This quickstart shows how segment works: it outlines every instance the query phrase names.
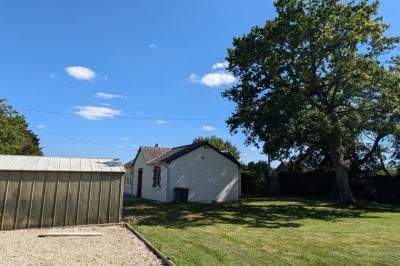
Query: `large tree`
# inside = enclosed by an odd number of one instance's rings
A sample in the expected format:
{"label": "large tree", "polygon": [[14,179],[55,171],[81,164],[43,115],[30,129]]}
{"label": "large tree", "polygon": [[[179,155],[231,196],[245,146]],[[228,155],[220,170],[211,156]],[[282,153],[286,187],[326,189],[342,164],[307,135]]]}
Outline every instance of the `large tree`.
{"label": "large tree", "polygon": [[[248,34],[234,39],[232,48],[228,49],[229,70],[238,78],[238,83],[222,94],[237,104],[235,111],[227,122],[232,132],[242,131],[247,137],[247,143],[263,143],[264,152],[276,159],[308,157],[321,161],[328,157],[335,171],[341,203],[354,203],[348,175],[350,164],[361,165],[378,152],[383,139],[398,134],[399,130],[400,101],[399,78],[396,59],[392,57],[399,39],[385,36],[385,32],[389,26],[383,22],[382,18],[377,16],[378,2],[360,1],[322,0],[279,0],[274,3],[278,15],[273,19],[267,21],[264,27],[253,27]],[[373,141],[368,141],[366,135],[373,136]]]}
{"label": "large tree", "polygon": [[207,137],[198,137],[193,140],[193,143],[198,143],[207,142],[209,143],[219,150],[223,152],[228,152],[235,157],[235,159],[239,160],[240,158],[240,152],[238,148],[233,144],[229,141],[219,137],[215,136],[211,136]]}
{"label": "large tree", "polygon": [[0,154],[25,155],[42,155],[41,149],[39,145],[39,140],[37,136],[29,129],[24,117],[14,110],[12,108],[10,105],[6,104],[4,99],[0,99]]}

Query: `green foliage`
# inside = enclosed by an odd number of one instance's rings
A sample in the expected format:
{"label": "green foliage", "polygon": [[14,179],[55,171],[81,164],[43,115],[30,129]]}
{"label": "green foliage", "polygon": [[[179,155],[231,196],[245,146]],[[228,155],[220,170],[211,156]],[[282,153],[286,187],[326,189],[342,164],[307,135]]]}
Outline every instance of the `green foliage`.
{"label": "green foliage", "polygon": [[268,163],[264,161],[260,161],[256,162],[249,162],[242,170],[241,178],[242,182],[242,193],[251,194],[265,194],[267,191],[267,187],[268,177],[271,169]]}
{"label": "green foliage", "polygon": [[207,142],[219,150],[223,152],[227,152],[231,153],[238,161],[240,158],[240,152],[236,146],[229,141],[215,136],[212,136],[208,137],[198,137],[193,140],[193,143],[196,143]]}
{"label": "green foliage", "polygon": [[[239,79],[238,84],[225,91],[223,95],[237,104],[236,110],[227,122],[234,134],[241,130],[247,137],[247,143],[264,142],[264,152],[277,159],[298,158],[319,165],[328,155],[341,180],[339,190],[349,188],[346,171],[351,164],[359,166],[365,163],[372,157],[382,154],[381,143],[391,143],[394,147],[399,133],[400,109],[400,78],[398,68],[399,58],[388,59],[400,39],[384,36],[389,26],[377,15],[378,3],[365,0],[357,1],[321,0],[277,0],[275,4],[277,15],[275,19],[267,21],[264,27],[253,27],[248,34],[234,39],[232,48],[228,49],[229,70]],[[366,133],[373,137],[372,143],[365,138]]]}
{"label": "green foliage", "polygon": [[4,99],[0,99],[0,154],[25,155],[42,155],[41,147],[40,149],[39,144],[39,140],[37,136],[29,129],[24,117],[14,110],[13,110],[11,106],[6,104]]}

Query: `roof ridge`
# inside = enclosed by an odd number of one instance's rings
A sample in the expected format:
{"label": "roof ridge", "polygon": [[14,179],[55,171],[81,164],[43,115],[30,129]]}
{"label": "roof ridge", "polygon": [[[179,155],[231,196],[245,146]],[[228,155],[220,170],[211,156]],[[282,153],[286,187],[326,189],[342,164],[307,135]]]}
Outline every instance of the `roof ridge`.
{"label": "roof ridge", "polygon": [[191,144],[183,145],[174,147],[171,149],[183,148],[188,146],[193,145],[193,143]]}
{"label": "roof ridge", "polygon": [[208,143],[207,141],[203,141],[203,142],[192,143],[190,144],[179,146],[174,147],[171,149],[181,148],[188,147],[193,145],[197,145],[201,146],[205,144],[209,144]]}
{"label": "roof ridge", "polygon": [[155,149],[170,149],[170,150],[179,148],[183,148],[194,145],[201,145],[209,143],[206,141],[202,142],[194,143],[183,145],[172,147],[162,147],[146,146],[140,146],[140,148]]}
{"label": "roof ridge", "polygon": [[173,148],[165,147],[161,147],[147,146],[140,146],[140,148],[147,149],[171,149]]}

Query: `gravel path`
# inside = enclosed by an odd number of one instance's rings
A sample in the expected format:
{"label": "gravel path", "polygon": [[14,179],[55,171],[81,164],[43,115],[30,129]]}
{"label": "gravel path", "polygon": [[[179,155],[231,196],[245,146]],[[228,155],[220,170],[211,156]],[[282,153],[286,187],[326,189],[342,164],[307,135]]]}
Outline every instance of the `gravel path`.
{"label": "gravel path", "polygon": [[[0,231],[0,265],[16,265],[20,266],[27,265],[162,265],[162,261],[147,248],[143,242],[138,239],[135,235],[122,226],[117,225],[113,226],[100,226],[41,229],[18,230],[12,231]],[[39,234],[50,232],[94,232],[104,234],[101,236],[72,236],[50,237],[38,237]]]}

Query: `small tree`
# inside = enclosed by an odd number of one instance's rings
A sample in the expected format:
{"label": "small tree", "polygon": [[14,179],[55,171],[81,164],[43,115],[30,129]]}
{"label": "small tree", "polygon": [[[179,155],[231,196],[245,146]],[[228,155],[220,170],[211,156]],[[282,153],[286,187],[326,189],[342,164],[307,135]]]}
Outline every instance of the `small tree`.
{"label": "small tree", "polygon": [[42,155],[41,149],[39,145],[39,138],[29,129],[24,117],[14,110],[13,110],[11,106],[6,104],[4,99],[0,99],[0,154],[25,155]]}
{"label": "small tree", "polygon": [[246,177],[252,180],[244,180],[243,175],[242,178],[242,182],[247,181],[246,184],[248,186],[253,186],[255,187],[249,189],[255,190],[260,193],[267,193],[268,183],[268,179],[271,169],[271,168],[268,162],[264,161],[259,161],[255,162],[250,162],[244,167],[244,171],[248,172],[247,173]]}
{"label": "small tree", "polygon": [[193,143],[196,143],[207,142],[219,150],[223,152],[227,152],[231,153],[238,161],[240,158],[240,152],[236,146],[229,141],[215,136],[212,136],[208,137],[198,137],[193,140]]}
{"label": "small tree", "polygon": [[[276,159],[283,159],[291,157],[323,158],[328,156],[336,173],[339,194],[341,203],[354,203],[347,172],[354,154],[359,158],[355,164],[361,165],[376,153],[384,138],[399,132],[400,100],[399,77],[396,60],[388,60],[388,54],[397,46],[398,39],[383,35],[389,26],[382,22],[382,18],[377,17],[378,3],[365,0],[356,1],[324,0],[277,0],[275,4],[277,15],[275,19],[267,21],[264,27],[255,27],[246,35],[234,39],[232,48],[228,50],[229,70],[240,80],[237,84],[225,91],[223,95],[237,104],[236,110],[227,122],[232,132],[236,133],[239,129],[246,135],[248,143],[264,142],[264,152]],[[365,139],[367,133],[375,137],[371,146]],[[368,147],[368,150],[361,151],[360,147]]]}

